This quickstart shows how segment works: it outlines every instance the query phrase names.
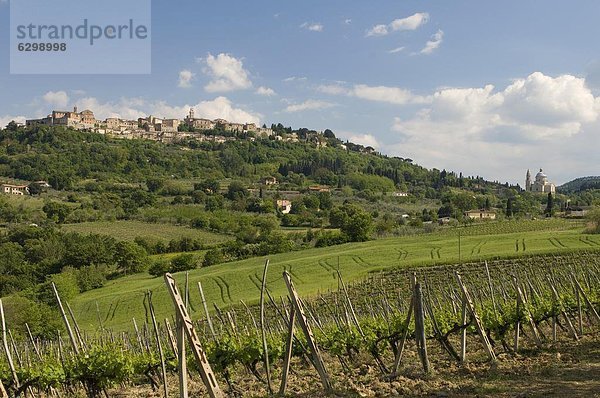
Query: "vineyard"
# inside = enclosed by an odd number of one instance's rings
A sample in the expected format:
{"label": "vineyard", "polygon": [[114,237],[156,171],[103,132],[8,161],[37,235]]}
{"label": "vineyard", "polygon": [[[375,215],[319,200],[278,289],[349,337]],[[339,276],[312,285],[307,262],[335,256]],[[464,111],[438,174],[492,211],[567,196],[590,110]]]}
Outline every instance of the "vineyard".
{"label": "vineyard", "polygon": [[[459,237],[454,229],[426,235],[385,238],[367,242],[353,243],[324,248],[314,248],[296,252],[282,253],[269,256],[271,263],[268,272],[269,289],[275,297],[287,295],[287,290],[282,278],[283,271],[289,272],[301,296],[316,295],[338,287],[335,272],[338,268],[347,282],[362,280],[371,274],[391,269],[471,262],[491,261],[500,258],[515,258],[549,253],[562,254],[600,249],[600,240],[597,236],[582,234],[583,224],[562,221],[540,220],[534,221],[489,223],[505,233],[482,235],[461,234],[459,247]],[[172,313],[172,304],[165,290],[163,279],[142,273],[109,281],[101,288],[88,291],[75,297],[70,303],[82,330],[93,332],[98,328],[98,311],[105,326],[115,331],[124,331],[131,328],[131,316],[141,317],[146,312],[142,304],[145,292],[149,289],[155,292],[154,306],[158,317],[163,319]],[[207,301],[222,308],[237,304],[242,300],[249,305],[255,304],[265,258],[251,258],[208,267],[203,267],[190,271],[189,278],[192,285],[202,282]],[[191,295],[190,300],[190,311],[192,316],[197,318],[203,315],[198,295]],[[487,225],[474,225],[460,231],[477,231]],[[182,283],[183,274],[175,274],[176,278]]]}
{"label": "vineyard", "polygon": [[[0,365],[0,376],[4,389],[3,396],[55,397],[146,396],[186,396],[183,390],[189,390],[190,396],[263,396],[271,394],[315,396],[326,392],[340,396],[426,395],[432,391],[460,391],[460,385],[434,375],[444,375],[452,369],[458,375],[465,372],[486,374],[524,357],[545,355],[562,346],[596,344],[600,322],[600,258],[593,252],[575,254],[536,256],[517,259],[380,272],[359,283],[348,285],[336,269],[330,271],[337,279],[338,289],[308,300],[299,299],[294,286],[295,277],[286,271],[276,280],[266,279],[267,264],[260,282],[261,305],[248,307],[244,302],[222,309],[205,300],[201,285],[182,284],[181,290],[168,274],[163,282],[175,305],[169,319],[156,319],[151,292],[145,294],[146,319],[131,319],[131,331],[118,333],[106,328],[100,318],[96,333],[81,331],[68,304],[57,302],[63,310],[67,335],[53,341],[40,341],[25,330],[11,330],[1,312],[4,358]],[[190,321],[187,306],[192,295],[202,299],[202,316]],[[283,284],[288,292],[286,297],[272,295],[273,286]]]}

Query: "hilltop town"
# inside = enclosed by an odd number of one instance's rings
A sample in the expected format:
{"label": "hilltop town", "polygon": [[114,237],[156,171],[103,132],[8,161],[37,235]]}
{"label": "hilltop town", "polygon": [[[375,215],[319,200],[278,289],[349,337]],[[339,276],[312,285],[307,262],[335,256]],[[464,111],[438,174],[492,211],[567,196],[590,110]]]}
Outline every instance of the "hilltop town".
{"label": "hilltop town", "polygon": [[[79,112],[77,106],[71,111],[54,110],[44,118],[26,120],[26,127],[39,126],[60,126],[108,135],[114,138],[133,139],[144,139],[162,142],[170,142],[190,138],[200,141],[210,141],[221,143],[241,137],[253,140],[258,138],[292,142],[297,142],[301,139],[312,142],[318,146],[327,146],[327,142],[322,133],[307,130],[303,137],[299,137],[298,132],[288,131],[275,131],[278,127],[274,125],[270,128],[265,125],[259,126],[252,122],[238,123],[219,118],[214,120],[196,117],[194,109],[190,108],[188,115],[183,119],[166,118],[151,116],[141,117],[136,120],[130,120],[114,117],[110,117],[103,120],[96,119],[93,111],[87,109]],[[374,148],[358,146],[359,151],[374,152]],[[347,149],[346,145],[340,142],[339,146],[343,149]],[[278,130],[284,130],[282,125]]]}

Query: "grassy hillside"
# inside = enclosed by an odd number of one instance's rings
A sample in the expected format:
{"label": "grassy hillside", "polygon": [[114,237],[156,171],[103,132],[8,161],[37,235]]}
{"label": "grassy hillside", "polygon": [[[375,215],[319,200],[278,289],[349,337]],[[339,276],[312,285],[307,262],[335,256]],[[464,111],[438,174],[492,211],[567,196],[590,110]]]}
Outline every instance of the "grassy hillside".
{"label": "grassy hillside", "polygon": [[600,176],[589,176],[587,177],[581,177],[574,180],[568,182],[558,187],[559,192],[567,193],[583,191],[593,189],[600,189]]}
{"label": "grassy hillside", "polygon": [[98,221],[73,224],[66,224],[62,226],[62,230],[77,232],[83,234],[102,234],[109,235],[120,240],[133,240],[137,237],[151,238],[164,241],[186,237],[199,240],[207,244],[212,244],[221,243],[231,239],[231,237],[202,230],[168,224],[150,223],[135,221]]}
{"label": "grassy hillside", "polygon": [[[429,265],[459,261],[458,234],[444,232],[435,234],[384,239],[274,255],[270,256],[270,266],[268,276],[269,288],[275,297],[286,295],[282,274],[287,269],[292,275],[300,294],[307,295],[337,287],[334,272],[338,266],[347,282],[363,278],[370,272],[392,267],[407,267]],[[465,230],[461,237],[460,255],[463,261],[547,253],[558,253],[576,250],[600,250],[600,238],[582,234],[582,225],[542,221],[538,222],[497,224],[499,233],[494,233],[492,228],[486,235],[475,229],[471,235]],[[166,292],[162,278],[154,278],[146,274],[140,274],[107,283],[105,287],[79,295],[71,304],[82,328],[92,330],[98,327],[96,308],[97,301],[105,326],[117,329],[128,329],[131,325],[131,318],[136,317],[140,322],[144,319],[143,294],[148,288],[154,291],[153,299],[159,319],[172,316],[172,304]],[[208,302],[223,307],[244,300],[247,304],[258,301],[260,279],[265,258],[253,258],[246,260],[190,271],[192,287],[191,303],[194,317],[199,318],[201,306],[196,286],[198,281],[202,282]],[[185,276],[178,273],[177,277],[181,282]]]}

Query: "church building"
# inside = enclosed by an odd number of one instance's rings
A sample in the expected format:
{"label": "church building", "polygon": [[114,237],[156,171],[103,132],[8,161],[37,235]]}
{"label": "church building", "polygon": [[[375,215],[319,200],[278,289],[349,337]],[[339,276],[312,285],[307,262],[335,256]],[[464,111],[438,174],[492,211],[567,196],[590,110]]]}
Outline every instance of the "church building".
{"label": "church building", "polygon": [[546,174],[544,174],[542,169],[540,169],[535,178],[535,181],[532,182],[530,170],[527,170],[525,186],[525,190],[530,192],[541,193],[550,193],[554,194],[556,190],[555,184],[549,182]]}

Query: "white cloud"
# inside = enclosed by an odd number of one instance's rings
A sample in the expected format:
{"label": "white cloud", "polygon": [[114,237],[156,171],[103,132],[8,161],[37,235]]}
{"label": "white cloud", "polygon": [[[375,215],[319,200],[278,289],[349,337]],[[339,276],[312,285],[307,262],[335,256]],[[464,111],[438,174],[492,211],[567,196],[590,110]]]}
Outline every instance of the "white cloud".
{"label": "white cloud", "polygon": [[275,91],[272,89],[267,87],[261,86],[256,90],[256,94],[264,96],[272,96],[276,95]]}
{"label": "white cloud", "polygon": [[411,91],[402,88],[383,86],[370,86],[363,84],[356,84],[351,87],[346,87],[339,84],[334,84],[330,85],[321,85],[316,88],[320,92],[332,95],[343,95],[360,98],[371,101],[384,102],[398,105],[413,104],[419,104],[429,102],[429,98],[413,94]]}
{"label": "white cloud", "polygon": [[[262,115],[249,111],[234,107],[232,103],[228,98],[221,96],[211,101],[203,101],[194,106],[195,112],[198,115],[211,119],[222,118],[229,121],[241,123],[248,122],[252,122],[258,124],[260,123]],[[186,105],[185,108],[189,108]]]}
{"label": "white cloud", "polygon": [[196,74],[189,70],[183,70],[179,72],[179,76],[178,87],[183,88],[189,88],[193,85],[191,83],[193,79],[194,81]]}
{"label": "white cloud", "polygon": [[443,40],[444,34],[443,30],[438,30],[431,38],[426,44],[424,48],[420,51],[421,54],[425,54],[428,55],[434,52],[441,44]]}
{"label": "white cloud", "polygon": [[93,111],[96,118],[103,120],[110,117],[115,117],[132,120],[149,115],[149,104],[139,98],[124,98],[114,101],[103,102],[94,97],[85,97],[77,99],[80,109],[88,109]]}
{"label": "white cloud", "polygon": [[600,97],[596,98],[588,88],[584,79],[569,75],[564,75],[553,78],[536,71],[525,79],[516,80],[504,90],[504,100],[502,113],[503,117],[518,123],[531,123],[542,126],[555,126],[562,123],[588,123],[596,120],[600,111],[598,107]]}
{"label": "white cloud", "polygon": [[428,22],[429,18],[429,13],[416,13],[408,17],[394,20],[388,24],[379,24],[374,26],[366,32],[366,36],[384,36],[388,34],[393,31],[400,31],[415,30]]}
{"label": "white cloud", "polygon": [[404,30],[415,30],[429,21],[429,13],[416,13],[408,17],[401,19],[397,19],[393,21],[389,24],[393,31]]}
{"label": "white cloud", "polygon": [[347,140],[353,143],[359,144],[365,146],[370,146],[374,148],[379,148],[380,144],[374,135],[369,133],[363,134],[359,134],[351,132],[343,131],[336,131],[336,135],[338,138]]}
{"label": "white cloud", "polygon": [[25,123],[26,117],[24,116],[11,116],[7,115],[5,116],[0,116],[0,128],[4,128],[12,121],[14,121],[18,123]]}
{"label": "white cloud", "polygon": [[327,94],[334,95],[350,95],[350,90],[347,88],[341,85],[335,84],[328,84],[326,85],[319,85],[316,89],[320,92]]}
{"label": "white cloud", "polygon": [[69,102],[69,98],[68,94],[64,91],[60,91],[52,92],[54,91],[49,91],[42,96],[42,99],[48,104],[54,107],[63,108],[67,106]]}
{"label": "white cloud", "polygon": [[[397,145],[389,145],[389,150],[399,154],[403,153],[429,166],[442,167],[482,174],[489,178],[508,180],[521,169],[537,167],[556,167],[559,158],[561,166],[571,164],[583,170],[591,170],[589,161],[587,167],[579,161],[582,151],[587,151],[591,154],[583,159],[597,159],[592,151],[597,147],[600,116],[599,98],[594,96],[585,83],[584,79],[569,75],[553,77],[536,72],[524,78],[515,80],[500,91],[490,84],[480,88],[443,88],[430,96],[431,102],[420,109],[411,117],[395,119],[392,127],[399,135]],[[572,155],[571,159],[564,153],[567,149]],[[568,172],[556,170],[555,174]]]}
{"label": "white cloud", "polygon": [[322,32],[324,28],[324,26],[320,23],[314,23],[304,22],[304,23],[300,25],[300,27],[310,31],[318,32]]}
{"label": "white cloud", "polygon": [[226,92],[238,90],[248,89],[252,87],[252,83],[249,77],[248,71],[244,69],[242,61],[228,54],[220,53],[216,57],[209,53],[206,59],[202,60],[207,66],[202,70],[213,79],[204,87],[207,92]]}
{"label": "white cloud", "polygon": [[345,19],[344,22],[344,23],[348,25],[352,23],[352,19],[348,18],[349,19]]}
{"label": "white cloud", "polygon": [[389,50],[388,53],[393,54],[401,52],[406,48],[404,46],[400,46],[402,47],[399,47]]}
{"label": "white cloud", "polygon": [[202,101],[196,104],[187,104],[180,106],[168,104],[164,101],[148,101],[138,98],[122,98],[117,101],[102,102],[93,97],[82,98],[77,101],[82,109],[91,109],[97,118],[102,119],[109,117],[117,117],[134,120],[140,117],[145,117],[149,115],[154,115],[159,117],[174,118],[182,118],[188,114],[190,108],[194,108],[196,116],[212,119],[221,118],[234,122],[250,122],[259,123],[262,116],[261,114],[235,107],[229,99],[223,96],[219,96],[212,100],[208,100]]}
{"label": "white cloud", "polygon": [[396,129],[416,135],[418,130],[445,133],[459,128],[463,134],[478,134],[484,131],[509,128],[520,133],[520,137],[525,140],[572,136],[580,132],[582,126],[596,121],[600,114],[599,102],[585,84],[584,79],[569,75],[564,75],[553,78],[536,71],[524,79],[517,79],[501,91],[494,91],[494,86],[488,85],[482,88],[448,88],[437,91],[431,98],[431,103],[428,107],[421,109],[417,115],[409,121],[396,123]]}
{"label": "white cloud", "polygon": [[388,26],[383,24],[378,24],[380,25],[376,25],[369,30],[367,31],[366,35],[369,36],[383,36],[388,34]]}
{"label": "white cloud", "polygon": [[308,110],[321,110],[330,108],[336,105],[333,103],[321,100],[316,100],[310,99],[298,104],[292,104],[288,105],[285,109],[286,112],[298,112]]}
{"label": "white cloud", "polygon": [[422,97],[414,95],[408,90],[396,87],[378,86],[370,86],[362,84],[355,85],[352,91],[352,95],[364,99],[374,101],[384,102],[401,105],[412,103],[420,103],[424,101]]}
{"label": "white cloud", "polygon": [[290,76],[282,80],[285,82],[303,81],[306,81],[307,79],[307,77]]}

